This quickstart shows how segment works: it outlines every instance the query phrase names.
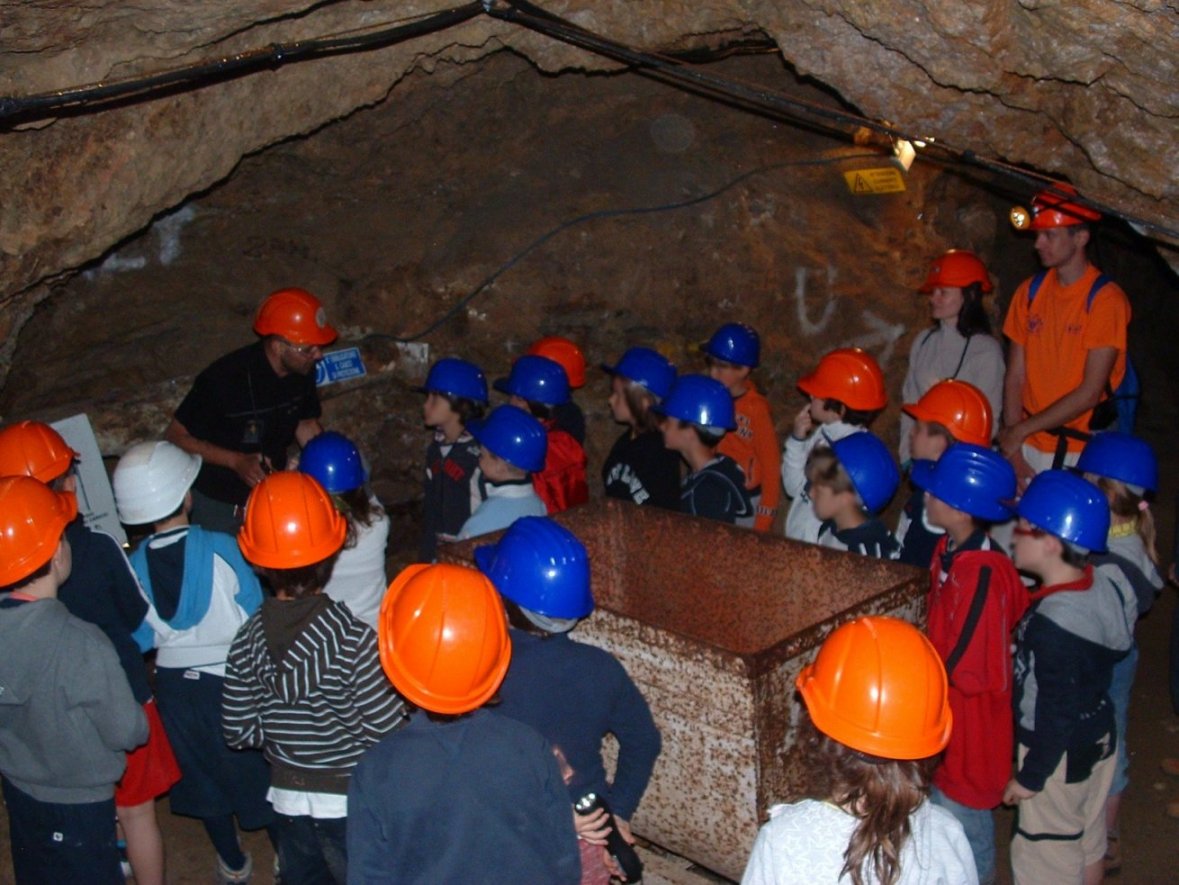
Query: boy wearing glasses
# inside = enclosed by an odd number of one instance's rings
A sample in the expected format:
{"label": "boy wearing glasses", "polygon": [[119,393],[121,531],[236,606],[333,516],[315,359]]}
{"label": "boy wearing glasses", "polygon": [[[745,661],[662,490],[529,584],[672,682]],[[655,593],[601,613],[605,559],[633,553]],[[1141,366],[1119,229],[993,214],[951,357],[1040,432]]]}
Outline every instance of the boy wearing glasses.
{"label": "boy wearing glasses", "polygon": [[221,357],[198,375],[165,433],[166,440],[204,460],[193,488],[192,522],[212,530],[236,533],[248,492],[269,472],[287,467],[287,451],[293,441],[302,446],[323,430],[319,420],[321,410],[315,384],[315,367],[325,347],[337,338],[336,330],[328,323],[321,302],[307,290],[280,289],[264,299],[252,325],[261,340]]}
{"label": "boy wearing glasses", "polygon": [[1106,846],[1105,804],[1116,766],[1116,737],[1113,708],[1108,692],[1113,667],[1130,650],[1138,606],[1132,589],[1090,565],[1089,554],[1104,552],[1110,519],[1106,496],[1095,486],[1067,470],[1047,470],[1034,478],[1016,507],[1020,518],[1014,537],[1014,564],[1042,582],[1031,592],[1029,610],[1017,627],[1014,673],[1017,755],[1017,773],[1004,790],[1004,804],[1018,804],[1016,829],[1010,848],[1015,883],[1102,881]]}

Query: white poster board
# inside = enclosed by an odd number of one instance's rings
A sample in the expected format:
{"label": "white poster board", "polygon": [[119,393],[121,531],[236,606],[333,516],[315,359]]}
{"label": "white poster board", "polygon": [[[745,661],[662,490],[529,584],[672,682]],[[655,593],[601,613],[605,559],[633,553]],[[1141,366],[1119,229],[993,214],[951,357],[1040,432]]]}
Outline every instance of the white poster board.
{"label": "white poster board", "polygon": [[108,475],[91,425],[87,415],[83,413],[50,424],[80,456],[76,466],[78,507],[86,526],[106,532],[125,546],[127,538],[116,512],[114,498]]}

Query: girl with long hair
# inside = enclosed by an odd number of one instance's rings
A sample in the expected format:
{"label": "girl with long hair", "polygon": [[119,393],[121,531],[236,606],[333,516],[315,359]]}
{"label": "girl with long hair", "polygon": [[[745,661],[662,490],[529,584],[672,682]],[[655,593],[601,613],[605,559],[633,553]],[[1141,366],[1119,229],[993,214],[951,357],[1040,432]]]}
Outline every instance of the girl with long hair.
{"label": "girl with long hair", "polygon": [[[951,249],[933,262],[920,292],[929,296],[932,327],[918,334],[910,350],[909,366],[902,386],[903,402],[916,402],[937,382],[947,379],[966,381],[980,389],[988,399],[995,423],[1002,412],[1005,364],[1000,342],[994,337],[983,299],[993,288],[989,275],[981,260],[970,251]],[[910,460],[910,433],[913,421],[911,416],[902,413],[899,454],[902,464]],[[997,430],[997,422],[991,429],[992,436]]]}
{"label": "girl with long hair", "polygon": [[770,808],[770,820],[761,827],[741,885],[782,885],[824,882],[857,885],[976,885],[978,880],[971,851],[960,824],[946,811],[927,801],[932,770],[950,735],[952,722],[945,669],[936,650],[918,629],[900,619],[873,616],[858,619],[834,631],[795,682],[809,715],[801,750],[811,767],[815,798]]}

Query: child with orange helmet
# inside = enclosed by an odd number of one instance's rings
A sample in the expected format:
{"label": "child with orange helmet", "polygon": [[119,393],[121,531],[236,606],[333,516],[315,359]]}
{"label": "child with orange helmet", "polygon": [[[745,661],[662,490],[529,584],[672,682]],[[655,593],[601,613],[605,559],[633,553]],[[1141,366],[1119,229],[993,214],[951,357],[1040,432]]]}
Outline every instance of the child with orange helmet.
{"label": "child with orange helmet", "polygon": [[269,799],[275,810],[280,872],[286,881],[344,883],[347,877],[347,793],[352,770],[364,752],[404,722],[404,704],[381,672],[375,632],[347,608],[323,593],[347,532],[347,524],[317,480],[304,473],[284,472],[269,475],[251,493],[237,544],[273,592],[237,634],[228,655],[222,710],[223,735],[230,748],[263,748],[270,765]]}
{"label": "child with orange helmet", "polygon": [[841,348],[826,354],[815,369],[798,382],[798,389],[808,397],[808,403],[795,415],[791,433],[785,444],[781,472],[783,486],[787,495],[794,498],[785,522],[785,537],[798,540],[817,543],[821,521],[815,516],[807,489],[806,463],[812,449],[864,430],[887,403],[884,375],[875,359],[864,350],[857,348]]}
{"label": "child with orange helmet", "polygon": [[[993,416],[989,402],[983,392],[968,382],[950,379],[935,383],[917,402],[906,402],[902,408],[907,419],[912,469],[922,462],[928,467],[935,463],[949,447],[959,442],[987,448],[990,444]],[[925,513],[923,489],[915,484],[913,490],[898,519],[896,536],[902,545],[899,560],[923,568],[929,567],[935,547],[944,534],[942,529],[929,523]]]}
{"label": "child with orange helmet", "polygon": [[380,654],[385,672],[401,694],[419,709],[402,728],[368,751],[355,770],[349,790],[348,848],[352,882],[399,881],[413,885],[476,880],[489,885],[529,882],[571,885],[580,881],[580,865],[573,810],[553,749],[536,730],[484,706],[497,694],[513,653],[504,608],[491,580],[474,569],[456,565],[410,565],[390,585],[380,614]]}
{"label": "child with orange helmet", "polygon": [[[582,388],[586,382],[586,359],[580,347],[573,341],[566,337],[552,335],[543,337],[532,343],[528,349],[526,354],[544,357],[556,362],[564,369],[571,392]],[[585,445],[585,418],[582,410],[571,397],[567,401],[556,406],[553,411],[553,418],[557,427],[568,433],[581,445]]]}
{"label": "child with orange helmet", "polygon": [[[114,646],[135,698],[142,704],[149,723],[150,739],[127,755],[127,768],[115,791],[115,803],[132,872],[141,885],[163,885],[165,874],[165,850],[156,812],[156,799],[166,794],[181,776],[162,721],[136,634],[149,608],[119,541],[107,533],[88,527],[80,516],[67,525],[64,536],[70,543],[72,565],[69,575],[57,590],[57,597],[71,614],[100,628]],[[41,422],[22,421],[0,430],[0,475],[27,475],[43,481],[56,491],[75,492],[77,483],[75,468],[78,455],[54,428]]]}
{"label": "child with orange helmet", "polygon": [[218,876],[225,882],[246,881],[253,862],[239,844],[237,825],[248,831],[270,826],[275,818],[266,798],[268,771],[260,752],[232,752],[221,738],[221,702],[227,653],[237,631],[262,601],[259,583],[230,536],[191,525],[192,486],[202,460],[166,441],[135,444],[120,459],[111,478],[119,517],[126,525],[151,527],[151,532],[132,553],[131,562],[149,605],[136,637],[144,651],[156,649],[155,689],[160,716],[180,766],[180,777],[170,793],[171,812],[199,819],[215,851]]}
{"label": "child with orange helmet", "polygon": [[64,531],[77,514],[76,500],[71,492],[56,492],[29,476],[11,476],[0,479],[0,643],[0,681],[4,702],[0,704],[0,782],[7,811],[12,860],[17,882],[85,882],[117,884],[123,882],[115,830],[115,783],[125,771],[126,752],[148,740],[147,718],[131,691],[111,643],[98,628],[71,615],[55,596],[71,569],[71,548]]}
{"label": "child with orange helmet", "polygon": [[857,619],[833,631],[795,681],[810,720],[803,725],[803,756],[812,766],[813,798],[770,808],[770,820],[759,830],[741,885],[803,885],[849,881],[855,885],[916,885],[922,883],[977,885],[977,875],[961,825],[950,814],[927,800],[930,774],[951,733],[952,721],[945,670],[935,649],[917,628],[894,617],[872,616]]}

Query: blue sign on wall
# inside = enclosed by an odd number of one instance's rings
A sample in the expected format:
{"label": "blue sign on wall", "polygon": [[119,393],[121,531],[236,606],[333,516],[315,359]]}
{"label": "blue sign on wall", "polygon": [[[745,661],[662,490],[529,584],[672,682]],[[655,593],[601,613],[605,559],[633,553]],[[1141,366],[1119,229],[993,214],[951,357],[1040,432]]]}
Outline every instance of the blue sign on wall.
{"label": "blue sign on wall", "polygon": [[359,349],[352,347],[324,354],[323,358],[316,365],[316,386],[323,386],[340,381],[363,376],[367,374]]}

